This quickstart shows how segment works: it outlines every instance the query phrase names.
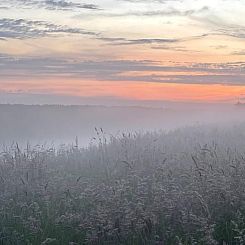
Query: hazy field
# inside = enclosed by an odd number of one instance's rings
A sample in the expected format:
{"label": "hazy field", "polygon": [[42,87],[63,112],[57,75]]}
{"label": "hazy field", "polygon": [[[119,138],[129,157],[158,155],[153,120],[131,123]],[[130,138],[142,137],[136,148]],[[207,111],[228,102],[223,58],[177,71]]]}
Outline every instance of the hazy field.
{"label": "hazy field", "polygon": [[17,143],[3,149],[0,158],[0,244],[6,245],[45,244],[154,244],[223,244],[245,244],[245,130],[245,123],[238,123],[227,125],[191,126],[166,132],[136,133],[119,133],[115,136],[109,135],[100,128],[94,129],[94,137],[89,146],[84,148],[74,141],[73,145],[54,148],[49,148],[40,146],[32,147],[28,145],[21,150]]}
{"label": "hazy field", "polygon": [[245,245],[245,0],[40,0],[0,0],[0,245]]}

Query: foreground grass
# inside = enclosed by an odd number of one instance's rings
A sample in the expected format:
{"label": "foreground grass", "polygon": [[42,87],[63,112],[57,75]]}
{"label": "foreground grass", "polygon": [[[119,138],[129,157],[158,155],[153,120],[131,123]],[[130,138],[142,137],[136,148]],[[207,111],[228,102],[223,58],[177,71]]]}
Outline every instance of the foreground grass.
{"label": "foreground grass", "polygon": [[6,245],[47,244],[133,244],[137,245],[146,244],[245,244],[245,138],[242,134],[244,127],[240,126],[236,128],[218,130],[214,128],[200,127],[187,128],[168,133],[124,134],[117,138],[112,137],[107,141],[102,130],[97,130],[96,143],[85,149],[81,149],[77,146],[54,148],[37,147],[20,150],[17,144],[3,151],[0,158],[0,244]]}

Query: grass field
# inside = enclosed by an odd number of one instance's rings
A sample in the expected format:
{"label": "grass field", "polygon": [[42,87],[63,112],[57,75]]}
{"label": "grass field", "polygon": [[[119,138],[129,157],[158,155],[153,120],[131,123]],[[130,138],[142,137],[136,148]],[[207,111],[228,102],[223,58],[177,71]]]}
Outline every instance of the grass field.
{"label": "grass field", "polygon": [[80,148],[77,141],[73,146],[62,146],[57,149],[52,147],[38,146],[21,149],[15,144],[8,148],[3,149],[0,158],[0,244],[5,245],[50,244],[123,244],[127,245],[156,244],[168,245],[183,244],[245,244],[245,125],[238,125],[224,128],[201,126],[190,127],[168,132],[122,134],[116,137],[106,135],[102,129],[96,129],[94,143],[86,148]]}

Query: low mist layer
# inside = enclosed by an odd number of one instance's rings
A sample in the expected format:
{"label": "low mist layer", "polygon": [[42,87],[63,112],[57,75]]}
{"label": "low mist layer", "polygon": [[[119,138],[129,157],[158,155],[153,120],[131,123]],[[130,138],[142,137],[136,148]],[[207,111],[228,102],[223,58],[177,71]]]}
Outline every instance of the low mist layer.
{"label": "low mist layer", "polygon": [[0,144],[9,145],[14,142],[18,142],[20,145],[24,145],[28,142],[32,145],[45,143],[58,145],[63,143],[70,144],[75,141],[77,136],[80,145],[84,146],[88,145],[96,134],[95,128],[101,128],[108,134],[118,135],[124,132],[153,131],[160,130],[167,131],[182,127],[193,125],[214,124],[219,126],[239,124],[240,122],[245,121],[245,106],[241,105],[230,105],[226,104],[222,105],[210,104],[169,104],[169,105],[158,107],[146,106],[142,107],[136,106],[67,106],[45,105],[41,106],[27,105],[0,105]]}

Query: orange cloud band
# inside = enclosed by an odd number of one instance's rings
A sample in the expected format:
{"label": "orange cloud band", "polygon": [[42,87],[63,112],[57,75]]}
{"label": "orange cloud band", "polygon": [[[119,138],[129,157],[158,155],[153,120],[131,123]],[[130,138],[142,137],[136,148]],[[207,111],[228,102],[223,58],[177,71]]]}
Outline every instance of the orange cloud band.
{"label": "orange cloud band", "polygon": [[8,92],[42,93],[47,94],[57,94],[86,97],[91,96],[113,96],[127,99],[146,100],[161,100],[184,101],[204,101],[208,102],[219,101],[235,101],[239,95],[245,94],[245,86],[232,86],[215,84],[213,85],[187,84],[167,83],[157,83],[135,82],[111,82],[97,81],[59,80],[45,81],[41,81],[15,82],[8,82],[0,84],[0,90]]}

